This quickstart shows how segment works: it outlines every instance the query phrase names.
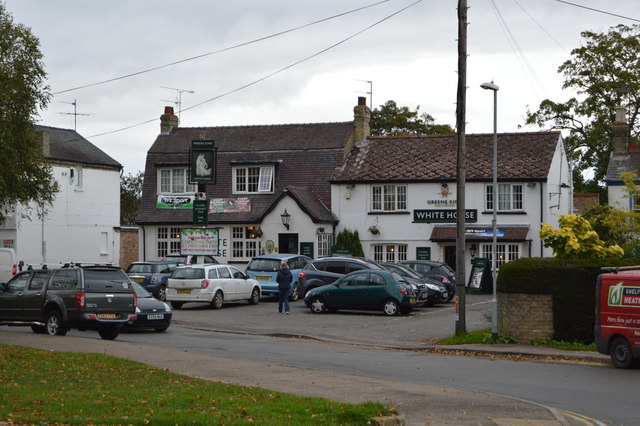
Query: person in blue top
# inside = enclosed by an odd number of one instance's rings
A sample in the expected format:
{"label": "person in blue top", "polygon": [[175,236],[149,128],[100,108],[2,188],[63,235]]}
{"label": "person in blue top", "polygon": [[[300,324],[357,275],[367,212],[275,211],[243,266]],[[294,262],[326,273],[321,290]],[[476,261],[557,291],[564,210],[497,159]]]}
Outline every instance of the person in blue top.
{"label": "person in blue top", "polygon": [[276,280],[278,284],[279,296],[279,301],[278,310],[281,314],[283,311],[283,303],[284,305],[284,313],[288,315],[290,313],[289,298],[292,289],[291,284],[293,279],[292,274],[286,262],[282,262],[281,267],[278,272]]}

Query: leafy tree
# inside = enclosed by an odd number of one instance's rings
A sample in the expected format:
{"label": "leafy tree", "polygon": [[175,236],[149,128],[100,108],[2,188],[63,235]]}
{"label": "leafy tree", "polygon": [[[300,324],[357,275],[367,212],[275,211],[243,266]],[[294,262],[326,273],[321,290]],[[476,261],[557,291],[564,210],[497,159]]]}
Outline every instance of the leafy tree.
{"label": "leafy tree", "polygon": [[8,13],[4,4],[0,2],[0,153],[0,221],[4,219],[17,203],[25,205],[35,201],[42,215],[55,198],[56,189],[51,174],[51,168],[46,164],[41,142],[36,134],[34,127],[35,119],[38,115],[38,108],[45,109],[50,99],[49,89],[45,84],[46,75],[39,46],[39,40],[31,33],[30,29],[21,24],[14,24],[12,16]]}
{"label": "leafy tree", "polygon": [[370,124],[372,135],[382,136],[405,135],[454,134],[454,130],[448,125],[441,125],[435,124],[435,119],[427,113],[419,114],[419,105],[414,112],[407,107],[398,107],[395,101],[390,100],[372,111]]}
{"label": "leafy tree", "polygon": [[359,257],[364,257],[364,253],[362,247],[359,236],[359,233],[356,229],[355,231],[348,228],[346,228],[339,232],[336,238],[336,246],[345,249],[349,249],[354,256]]}
{"label": "leafy tree", "polygon": [[557,231],[549,224],[543,223],[540,232],[541,241],[545,247],[551,247],[555,255],[560,258],[567,259],[581,259],[614,258],[623,256],[624,252],[622,248],[616,245],[608,246],[599,237],[585,218],[572,214],[560,215],[559,223],[560,227]]}
{"label": "leafy tree", "polygon": [[[565,79],[562,87],[575,89],[580,96],[580,100],[574,97],[563,103],[557,103],[547,99],[541,102],[537,112],[527,112],[526,123],[542,126],[550,124],[553,129],[567,130],[569,133],[565,140],[567,151],[574,163],[574,182],[576,189],[594,192],[594,183],[600,184],[605,176],[611,150],[612,126],[615,116],[615,107],[623,105],[627,108],[632,138],[637,138],[640,130],[638,115],[640,106],[640,25],[629,26],[620,25],[610,28],[609,33],[582,32],[585,43],[571,52],[572,58],[563,63],[559,68]],[[582,172],[592,168],[594,172],[593,182],[586,182]]]}
{"label": "leafy tree", "polygon": [[136,217],[139,211],[144,176],[143,172],[139,172],[135,174],[130,173],[125,176],[123,175],[121,179],[120,191],[121,213],[120,221],[122,225],[135,225],[136,221]]}
{"label": "leafy tree", "polygon": [[[640,213],[635,211],[613,206],[600,204],[593,207],[585,211],[582,216],[587,220],[603,241],[607,244],[620,246],[624,251],[626,257],[640,257]],[[639,176],[635,173],[629,173],[627,172],[620,175],[625,185],[625,198],[632,198],[637,199],[640,189],[635,184]]]}

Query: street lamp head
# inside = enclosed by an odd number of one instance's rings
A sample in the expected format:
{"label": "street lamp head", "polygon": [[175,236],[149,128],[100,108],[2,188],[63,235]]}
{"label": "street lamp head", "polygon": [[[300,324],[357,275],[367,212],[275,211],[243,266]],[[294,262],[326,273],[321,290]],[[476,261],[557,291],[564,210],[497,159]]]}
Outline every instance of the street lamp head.
{"label": "street lamp head", "polygon": [[488,82],[482,83],[480,87],[484,89],[489,90],[498,91],[500,87],[493,83],[493,80],[492,82]]}

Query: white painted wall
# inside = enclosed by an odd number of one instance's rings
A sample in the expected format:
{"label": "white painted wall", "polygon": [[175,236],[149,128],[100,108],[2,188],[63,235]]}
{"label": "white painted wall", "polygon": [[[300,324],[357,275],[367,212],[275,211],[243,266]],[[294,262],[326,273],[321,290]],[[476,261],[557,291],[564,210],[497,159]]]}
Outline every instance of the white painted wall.
{"label": "white painted wall", "polygon": [[[332,231],[331,225],[314,223],[311,219],[298,205],[291,197],[283,197],[271,212],[266,215],[260,226],[263,232],[260,242],[262,249],[266,248],[267,241],[272,240],[277,250],[278,247],[279,234],[298,234],[298,242],[314,242],[314,257],[317,257],[318,244],[317,239],[317,230],[322,227],[328,232]],[[239,262],[248,262],[250,258],[237,259],[232,257],[232,239],[231,230],[232,226],[255,226],[259,224],[244,223],[235,225],[221,224],[210,224],[209,227],[219,227],[219,240],[220,256],[215,257],[220,263]],[[139,232],[139,247],[140,259],[153,260],[159,260],[157,253],[158,237],[158,228],[163,226],[144,226],[144,231]],[[289,230],[286,229],[282,223],[281,215],[286,210],[291,215]],[[189,227],[181,224],[180,228]]]}
{"label": "white painted wall", "polygon": [[[408,214],[371,214],[371,184],[357,184],[352,188],[347,188],[345,184],[332,185],[332,209],[340,221],[335,234],[346,228],[358,230],[365,255],[370,258],[374,258],[373,244],[408,244],[407,259],[415,259],[417,247],[431,247],[431,260],[444,261],[444,246],[456,243],[441,243],[429,241],[434,226],[443,225],[451,226],[456,224],[413,223],[414,209],[456,209],[456,183],[448,183],[450,194],[446,197],[441,196],[441,183],[409,183],[407,187]],[[514,181],[509,183],[523,183],[524,213],[497,215],[497,227],[506,225],[529,226],[527,242],[520,243],[520,257],[547,257],[552,255],[552,250],[543,247],[539,237],[540,223],[545,222],[557,227],[558,223],[558,215],[572,212],[571,173],[561,140],[559,140],[548,176],[548,183]],[[493,213],[484,209],[485,187],[492,183],[477,183],[467,182],[465,189],[465,208],[478,210],[478,221],[469,225],[490,228],[492,224]],[[372,225],[377,225],[380,230],[378,235],[371,234],[367,229]],[[444,205],[429,204],[427,200],[454,201]],[[466,241],[467,265],[471,260],[469,249],[472,242]],[[561,188],[562,183],[566,183],[571,188]],[[470,268],[465,268],[468,275]]]}
{"label": "white painted wall", "polygon": [[[55,263],[68,261],[83,262],[118,263],[120,248],[119,234],[113,230],[120,225],[120,175],[118,171],[86,167],[82,169],[82,188],[76,188],[70,176],[70,167],[53,165],[53,177],[58,183],[60,190],[44,221],[38,219],[35,205],[20,209],[17,215],[16,250],[18,260],[23,260],[27,263]],[[43,254],[43,237],[46,249]]]}

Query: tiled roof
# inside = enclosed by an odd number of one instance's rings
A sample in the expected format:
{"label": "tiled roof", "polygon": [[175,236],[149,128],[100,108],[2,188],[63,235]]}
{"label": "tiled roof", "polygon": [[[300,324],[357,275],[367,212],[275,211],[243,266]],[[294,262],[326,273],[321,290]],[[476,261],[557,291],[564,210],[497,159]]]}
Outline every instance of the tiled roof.
{"label": "tiled roof", "polygon": [[620,175],[625,172],[630,172],[637,173],[640,169],[640,154],[633,149],[630,149],[627,155],[620,156],[611,154],[605,178],[606,182],[611,184],[616,183],[621,184],[622,182]]}
{"label": "tiled roof", "polygon": [[[457,159],[457,135],[434,135],[427,136],[371,137],[365,142],[356,145],[343,165],[334,172],[331,179],[334,183],[361,181],[369,182],[400,181],[409,182],[455,180]],[[498,179],[517,179],[546,180],[552,159],[561,135],[555,132],[504,133],[498,134]],[[483,181],[492,179],[493,134],[469,134],[465,136],[466,150],[466,181]]]}
{"label": "tiled roof", "polygon": [[89,165],[94,165],[122,169],[121,164],[94,145],[74,130],[57,128],[47,126],[35,125],[35,130],[45,132],[49,135],[50,145],[50,154],[47,159],[67,162],[71,162]]}
{"label": "tiled roof", "polygon": [[206,139],[213,139],[219,152],[247,152],[284,150],[319,149],[342,149],[353,134],[354,124],[351,122],[318,123],[270,125],[237,126],[217,127],[175,128],[168,134],[160,134],[148,152],[160,152],[164,153],[183,152],[188,150],[193,140]]}
{"label": "tiled roof", "polygon": [[[194,128],[177,128],[167,135],[160,135],[147,154],[142,200],[137,222],[141,224],[188,224],[192,222],[192,210],[156,209],[158,181],[157,167],[174,165],[180,167],[188,167],[188,151],[192,140],[199,140],[201,135],[206,139],[213,139],[218,150],[216,185],[206,185],[207,198],[249,197],[252,211],[245,213],[209,213],[209,223],[259,223],[282,194],[285,187],[290,187],[291,195],[307,209],[312,219],[322,221],[334,221],[330,213],[331,193],[329,179],[333,170],[341,164],[344,146],[353,135],[353,122],[336,123]],[[248,164],[274,164],[274,193],[237,195],[232,194],[232,170],[235,165]]]}

